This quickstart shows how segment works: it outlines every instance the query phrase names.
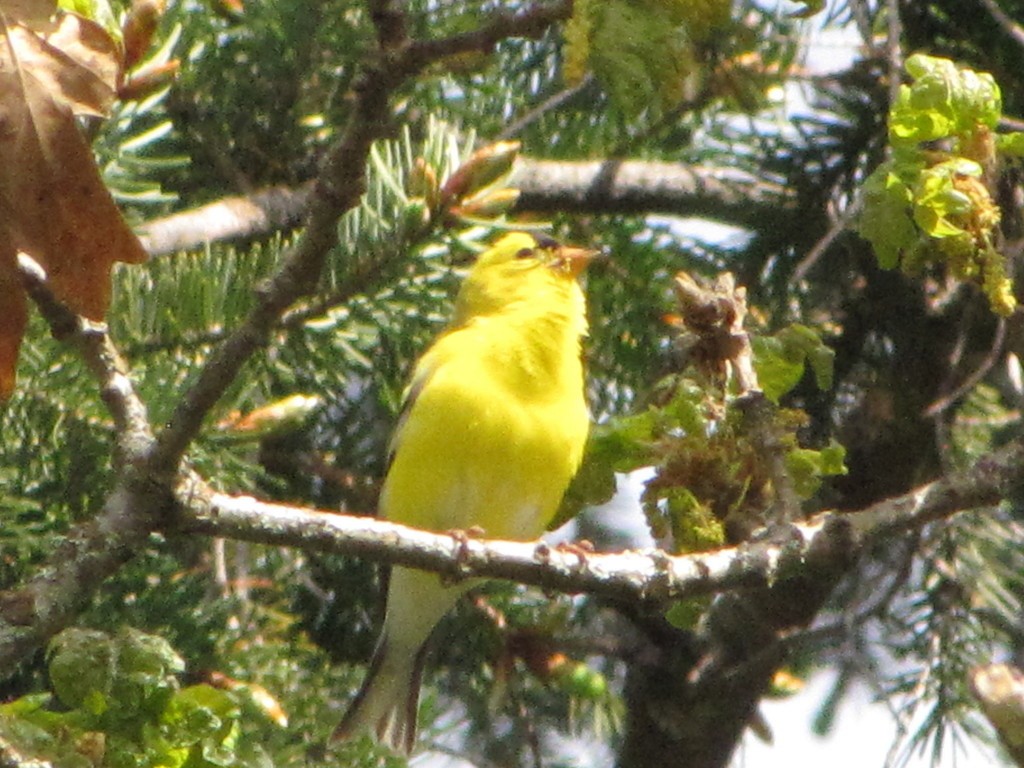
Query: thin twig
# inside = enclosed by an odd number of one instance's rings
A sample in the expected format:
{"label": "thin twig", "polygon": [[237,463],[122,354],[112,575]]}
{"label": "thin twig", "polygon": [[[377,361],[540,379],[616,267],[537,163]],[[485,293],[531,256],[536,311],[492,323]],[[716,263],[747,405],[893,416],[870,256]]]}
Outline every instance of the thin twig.
{"label": "thin twig", "polygon": [[579,94],[594,82],[594,76],[588,72],[577,84],[559,91],[546,99],[518,119],[511,123],[496,136],[497,140],[505,140],[513,138],[546,114],[555,110]]}
{"label": "thin twig", "polygon": [[128,373],[128,367],[108,335],[106,326],[77,315],[58,299],[49,286],[45,270],[26,253],[18,253],[17,263],[25,290],[49,325],[54,337],[73,345],[99,383],[101,396],[112,416],[118,436],[119,458],[123,461],[135,461],[141,458],[152,445],[153,437],[145,405],[138,396]]}
{"label": "thin twig", "polygon": [[899,0],[887,0],[886,56],[889,73],[888,94],[890,107],[897,103],[902,82],[903,61],[902,42],[902,23],[899,8]]}
{"label": "thin twig", "polygon": [[1001,8],[996,0],[981,0],[982,4],[1003,31],[1020,46],[1024,47],[1024,27],[1017,23]]}
{"label": "thin twig", "polygon": [[816,264],[836,239],[844,232],[850,228],[852,222],[859,214],[861,207],[861,202],[860,199],[850,205],[837,217],[828,231],[815,244],[799,263],[793,271],[789,281],[790,286],[794,286],[803,281],[807,274]]}
{"label": "thin twig", "polygon": [[985,357],[974,371],[964,379],[964,381],[951,392],[942,396],[927,407],[924,412],[925,417],[937,417],[945,411],[974,388],[991,370],[999,361],[1001,357],[1006,334],[1006,323],[1004,319],[999,318],[989,351]]}

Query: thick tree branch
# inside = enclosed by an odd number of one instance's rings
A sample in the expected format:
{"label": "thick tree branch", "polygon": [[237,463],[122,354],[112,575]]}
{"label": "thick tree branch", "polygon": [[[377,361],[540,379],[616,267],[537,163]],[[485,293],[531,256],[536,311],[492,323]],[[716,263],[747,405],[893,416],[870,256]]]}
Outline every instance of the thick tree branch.
{"label": "thick tree branch", "polygon": [[841,578],[849,571],[855,556],[877,541],[885,541],[963,510],[981,508],[1004,501],[1024,481],[1024,444],[1017,442],[983,459],[970,469],[842,517],[850,523],[850,546],[829,546],[828,538],[820,537],[823,546],[810,549],[801,567],[766,587],[723,593],[712,603],[693,632],[683,632],[663,621],[649,635],[649,646],[639,662],[629,667],[626,691],[630,718],[619,762],[623,766],[679,764],[694,768],[725,768],[775,673],[787,658],[793,634],[814,619]]}
{"label": "thick tree branch", "polygon": [[17,261],[26,291],[49,324],[54,335],[76,347],[101,387],[101,394],[114,419],[117,436],[118,482],[95,519],[72,530],[35,576],[16,589],[0,593],[0,669],[11,670],[57,632],[70,624],[86,606],[96,588],[135,555],[157,525],[159,516],[170,507],[170,496],[144,473],[145,459],[154,442],[145,407],[135,392],[124,363],[102,323],[94,323],[75,315],[52,294],[41,266],[22,253]]}
{"label": "thick tree branch", "polygon": [[761,543],[693,555],[671,556],[657,549],[597,554],[574,547],[552,547],[540,542],[517,542],[468,538],[463,532],[432,533],[369,517],[357,517],[257,501],[252,498],[213,493],[193,484],[177,494],[182,511],[176,525],[183,531],[326,552],[361,556],[433,571],[452,579],[479,577],[502,578],[568,593],[585,592],[618,599],[659,601],[704,595],[735,589],[764,586],[799,568],[812,548],[846,546],[848,525],[841,517],[829,516],[810,524],[793,526],[785,541]]}
{"label": "thick tree branch", "polygon": [[[638,214],[663,213],[682,216],[705,217],[739,225],[763,224],[767,215],[778,215],[791,201],[785,188],[727,169],[635,160],[597,162],[581,161],[548,161],[523,157],[518,160],[509,184],[522,192],[515,213],[537,213]],[[312,191],[312,182],[294,188],[274,187],[250,195],[229,197],[217,202],[148,222],[138,232],[146,250],[153,256],[197,248],[213,242],[242,241],[300,226]]]}
{"label": "thick tree branch", "polygon": [[58,632],[71,624],[88,605],[95,591],[103,582],[137,554],[159,524],[159,516],[169,508],[158,491],[146,489],[133,471],[107,498],[102,509],[94,519],[77,527],[67,536],[33,577],[15,589],[0,593],[0,669],[11,673],[18,664],[30,656]]}
{"label": "thick tree branch", "polygon": [[348,516],[212,492],[197,479],[181,487],[176,496],[181,511],[173,525],[188,532],[367,557],[437,572],[451,578],[488,577],[503,578],[565,592],[584,592],[620,599],[664,600],[770,586],[782,578],[797,574],[810,558],[847,562],[869,543],[964,511],[997,504],[1024,481],[1024,442],[1015,442],[977,463],[973,468],[853,513],[825,513],[806,523],[777,528],[767,540],[700,554],[670,556],[659,550],[596,554],[573,548],[554,548],[534,542],[509,542],[467,538],[463,533],[433,534],[373,518]]}
{"label": "thick tree branch", "polygon": [[638,214],[662,213],[709,218],[742,225],[763,224],[766,216],[777,216],[791,199],[785,189],[734,169],[707,167],[688,167],[675,163],[620,160],[588,161],[534,161],[517,164],[509,183],[522,191],[516,210],[533,212],[602,213]]}
{"label": "thick tree branch", "polygon": [[138,231],[139,238],[147,252],[153,257],[178,251],[198,248],[210,243],[242,241],[267,235],[277,231],[293,229],[301,225],[308,206],[313,183],[309,182],[295,188],[273,187],[248,195],[226,197],[216,202],[147,222]]}

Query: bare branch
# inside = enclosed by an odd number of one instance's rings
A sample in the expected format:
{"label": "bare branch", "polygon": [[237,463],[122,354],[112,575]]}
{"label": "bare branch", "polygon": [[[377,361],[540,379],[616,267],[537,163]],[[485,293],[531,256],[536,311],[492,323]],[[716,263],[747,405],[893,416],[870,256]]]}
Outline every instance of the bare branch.
{"label": "bare branch", "polygon": [[118,447],[122,462],[138,460],[151,447],[152,437],[146,407],[138,396],[128,375],[128,367],[109,337],[105,324],[94,322],[77,315],[59,300],[48,286],[46,274],[42,267],[27,254],[19,253],[17,261],[25,290],[49,325],[53,337],[74,345],[100,385],[101,396],[113,418],[119,439]]}
{"label": "bare branch", "polygon": [[532,161],[518,163],[509,184],[522,190],[516,210],[525,212],[608,213],[665,213],[723,220],[738,224],[763,225],[766,215],[776,215],[787,206],[790,196],[784,188],[732,169],[708,167],[688,167],[675,163],[620,160],[590,161]]}
{"label": "bare branch", "polygon": [[519,11],[498,11],[491,15],[486,23],[477,29],[443,38],[412,41],[405,51],[406,65],[415,70],[421,70],[430,64],[471,52],[490,52],[498,42],[509,37],[539,38],[553,23],[570,18],[573,4],[567,0],[560,0],[546,5],[536,4]]}
{"label": "bare branch", "polygon": [[157,517],[170,506],[168,494],[141,470],[154,443],[145,407],[135,391],[126,366],[107,334],[106,326],[76,315],[56,298],[48,286],[44,270],[26,254],[19,254],[18,266],[27,292],[51,327],[53,335],[75,346],[100,384],[102,396],[113,417],[118,437],[119,481],[95,519],[73,529],[36,575],[18,588],[0,593],[0,669],[11,669],[79,615],[99,585],[135,555],[157,525]]}
{"label": "bare branch", "polygon": [[769,540],[698,554],[671,556],[659,550],[595,554],[572,548],[554,548],[534,542],[509,542],[467,538],[463,533],[431,533],[368,517],[355,517],[212,492],[200,481],[194,479],[176,492],[181,511],[174,525],[188,532],[367,557],[437,572],[449,578],[490,577],[507,579],[566,592],[585,592],[623,599],[665,600],[771,585],[782,577],[798,573],[813,551],[817,560],[849,561],[867,543],[965,511],[997,504],[1024,479],[1024,443],[1016,442],[978,462],[973,468],[853,513],[823,513],[807,523],[778,527]]}
{"label": "bare branch", "polygon": [[670,556],[658,549],[597,554],[574,547],[553,547],[541,542],[519,542],[467,538],[463,532],[432,533],[373,518],[358,517],[265,502],[213,492],[194,482],[179,492],[178,501],[182,508],[176,530],[319,551],[360,556],[433,571],[452,579],[479,577],[502,578],[569,593],[585,592],[620,599],[657,601],[705,595],[733,589],[765,586],[800,567],[811,548],[849,549],[848,524],[839,516],[828,516],[809,524],[792,526],[786,541],[759,543],[692,555]]}
{"label": "bare branch", "polygon": [[1003,31],[1020,46],[1024,47],[1024,27],[1014,21],[1000,6],[997,0],[981,0],[982,4]]}
{"label": "bare branch", "polygon": [[[614,171],[605,163],[582,161],[550,161],[521,157],[509,182],[522,193],[515,209],[517,213],[581,212],[590,214],[658,212],[682,216],[706,216],[740,225],[762,223],[766,214],[777,214],[788,206],[791,198],[785,188],[727,169],[635,160],[616,161]],[[249,195],[228,197],[207,205],[148,222],[139,229],[140,238],[151,257],[198,248],[210,243],[245,240],[300,226],[313,186],[311,182],[294,188],[274,187]]]}
{"label": "bare branch", "polygon": [[939,416],[972,391],[991,371],[999,362],[1003,354],[1006,335],[1006,322],[1004,318],[1000,318],[997,323],[993,339],[988,352],[980,364],[958,385],[950,391],[939,396],[939,398],[925,409],[924,415],[930,417]]}
{"label": "bare branch", "polygon": [[209,204],[148,222],[138,230],[139,239],[150,256],[169,254],[177,251],[193,249],[214,242],[243,240],[263,236],[273,232],[295,228],[301,225],[313,186],[311,182],[294,188],[273,187],[248,195],[227,197]]}
{"label": "bare branch", "polygon": [[916,529],[935,521],[949,517],[959,512],[997,505],[1009,497],[1012,491],[1024,484],[1024,441],[1016,440],[980,459],[970,469],[952,473],[940,479],[917,488],[905,494],[881,501],[862,510],[846,514],[858,534],[873,540],[883,540],[904,531]]}
{"label": "bare branch", "polygon": [[77,527],[68,535],[43,566],[29,581],[12,590],[0,593],[0,669],[12,670],[58,632],[72,623],[87,606],[98,586],[137,554],[157,525],[157,516],[169,505],[162,503],[159,491],[144,491],[142,485],[134,480],[121,483],[108,497],[101,511],[94,520]]}

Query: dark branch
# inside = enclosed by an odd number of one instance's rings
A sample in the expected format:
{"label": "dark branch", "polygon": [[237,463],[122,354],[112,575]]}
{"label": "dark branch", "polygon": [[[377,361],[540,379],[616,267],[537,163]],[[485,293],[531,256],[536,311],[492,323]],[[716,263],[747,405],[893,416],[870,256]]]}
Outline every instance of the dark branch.
{"label": "dark branch", "polygon": [[522,190],[517,210],[534,212],[603,213],[639,214],[660,213],[709,218],[744,225],[763,225],[766,215],[777,216],[791,201],[784,188],[731,169],[703,167],[688,167],[675,163],[619,160],[589,161],[533,161],[521,163],[513,173],[509,184]]}
{"label": "dark branch", "polygon": [[[509,183],[522,192],[515,213],[538,213],[571,212],[597,215],[610,213],[631,214],[663,213],[682,216],[707,217],[739,225],[763,224],[766,215],[777,215],[788,207],[791,199],[784,188],[726,169],[634,160],[609,162],[550,161],[520,157]],[[147,252],[154,256],[202,247],[208,243],[242,241],[301,226],[313,183],[294,188],[274,187],[250,195],[225,198],[217,202],[148,222],[138,232]]]}

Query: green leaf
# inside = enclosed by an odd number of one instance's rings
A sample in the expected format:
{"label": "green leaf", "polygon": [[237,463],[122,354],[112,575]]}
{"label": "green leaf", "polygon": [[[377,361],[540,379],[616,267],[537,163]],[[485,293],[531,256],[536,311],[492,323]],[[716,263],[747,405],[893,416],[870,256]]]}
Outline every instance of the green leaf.
{"label": "green leaf", "polygon": [[[586,21],[577,20],[573,26],[575,38],[584,33],[590,35],[586,50],[589,64],[595,75],[607,89],[615,106],[627,116],[635,116],[647,109],[658,110],[678,101],[687,75],[695,66],[684,29],[670,6],[662,3],[634,2],[630,0],[605,0],[601,2],[586,2],[578,12],[587,15]],[[579,50],[581,44],[576,40],[574,50]]]}
{"label": "green leaf", "polygon": [[902,253],[911,247],[919,236],[911,215],[912,196],[909,188],[893,170],[890,164],[884,164],[869,176],[863,188],[864,207],[858,223],[858,232],[871,243],[880,266],[884,269],[893,269],[899,265]]}
{"label": "green leaf", "polygon": [[706,610],[709,602],[709,598],[696,598],[673,602],[665,614],[666,620],[678,629],[691,630],[695,628]]}
{"label": "green leaf", "polygon": [[760,385],[766,396],[775,403],[798,383],[804,374],[805,367],[809,364],[814,374],[816,383],[820,389],[827,390],[832,387],[834,353],[811,328],[797,323],[782,329],[771,337],[753,336],[751,340],[755,355],[754,363]]}
{"label": "green leaf", "polygon": [[917,54],[906,59],[906,70],[914,79],[913,84],[901,86],[899,96],[890,113],[890,138],[895,143],[915,144],[961,134],[973,133],[980,126],[994,128],[998,122],[1002,111],[1000,91],[991,75],[960,67],[948,59]]}
{"label": "green leaf", "polygon": [[845,460],[845,450],[842,445],[833,441],[826,447],[820,450],[797,448],[788,452],[786,456],[787,470],[794,484],[794,489],[801,498],[810,498],[818,489],[824,476],[846,474]]}
{"label": "green leaf", "polygon": [[54,692],[64,705],[70,708],[85,707],[96,715],[97,695],[104,696],[112,689],[116,672],[116,650],[108,634],[97,631],[71,628],[58,634],[50,643],[47,654],[49,666],[49,675]]}
{"label": "green leaf", "polygon": [[657,489],[652,495],[650,484],[643,498],[643,505],[652,532],[663,531],[667,522],[677,552],[702,551],[719,547],[725,542],[725,528],[712,509],[687,488],[677,486]]}
{"label": "green leaf", "polygon": [[1007,134],[999,134],[995,137],[998,150],[1006,154],[1018,157],[1024,156],[1024,132],[1015,132]]}

